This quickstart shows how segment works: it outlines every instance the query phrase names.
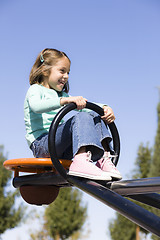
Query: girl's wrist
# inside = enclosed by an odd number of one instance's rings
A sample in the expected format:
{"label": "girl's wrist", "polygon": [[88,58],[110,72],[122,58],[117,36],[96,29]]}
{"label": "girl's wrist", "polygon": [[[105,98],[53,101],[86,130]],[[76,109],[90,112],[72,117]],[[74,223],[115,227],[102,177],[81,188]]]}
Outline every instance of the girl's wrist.
{"label": "girl's wrist", "polygon": [[63,106],[68,103],[67,98],[65,97],[61,97],[60,100],[60,105]]}
{"label": "girl's wrist", "polygon": [[64,106],[64,100],[61,96],[60,101],[60,105],[63,106]]}

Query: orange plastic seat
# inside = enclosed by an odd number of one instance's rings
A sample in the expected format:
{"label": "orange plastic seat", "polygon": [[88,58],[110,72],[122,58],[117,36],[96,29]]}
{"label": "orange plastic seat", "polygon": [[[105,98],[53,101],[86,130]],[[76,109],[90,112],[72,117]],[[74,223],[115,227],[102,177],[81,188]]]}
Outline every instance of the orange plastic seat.
{"label": "orange plastic seat", "polygon": [[[17,176],[19,175],[19,172],[38,173],[42,173],[50,171],[56,172],[56,171],[50,158],[21,158],[17,159],[14,159],[6,160],[3,164],[5,168],[9,170],[14,171],[16,177]],[[65,169],[68,169],[71,163],[71,160],[66,160],[62,159],[64,160],[60,160],[61,163]]]}

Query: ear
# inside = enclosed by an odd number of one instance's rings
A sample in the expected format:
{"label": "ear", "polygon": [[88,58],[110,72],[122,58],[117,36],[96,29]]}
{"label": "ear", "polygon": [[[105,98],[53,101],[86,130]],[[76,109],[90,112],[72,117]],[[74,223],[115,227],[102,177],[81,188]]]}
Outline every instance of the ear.
{"label": "ear", "polygon": [[50,75],[50,71],[47,69],[48,70],[43,70],[42,73],[44,77],[48,77]]}

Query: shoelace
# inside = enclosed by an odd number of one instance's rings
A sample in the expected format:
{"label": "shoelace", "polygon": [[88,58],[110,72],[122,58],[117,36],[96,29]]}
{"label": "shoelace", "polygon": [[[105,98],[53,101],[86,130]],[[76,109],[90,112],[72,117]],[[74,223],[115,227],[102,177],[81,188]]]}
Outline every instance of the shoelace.
{"label": "shoelace", "polygon": [[116,157],[116,155],[111,155],[109,152],[107,156],[105,156],[107,155],[103,156],[102,165],[101,166],[102,168],[107,161],[108,165],[112,166],[115,170],[116,169],[115,165],[112,163],[111,159],[112,157]]}
{"label": "shoelace", "polygon": [[88,151],[87,154],[87,159],[86,160],[90,162],[94,162],[91,160],[92,155],[90,151]]}

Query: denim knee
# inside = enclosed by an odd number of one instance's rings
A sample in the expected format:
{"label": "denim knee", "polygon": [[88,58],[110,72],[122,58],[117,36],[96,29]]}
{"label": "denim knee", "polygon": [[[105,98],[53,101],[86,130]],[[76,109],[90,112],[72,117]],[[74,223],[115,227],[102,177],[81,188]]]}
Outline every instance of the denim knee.
{"label": "denim knee", "polygon": [[50,157],[50,156],[48,148],[48,134],[44,134],[46,135],[43,135],[36,139],[31,145],[31,147],[30,147],[33,153],[34,157],[39,158],[43,158]]}

